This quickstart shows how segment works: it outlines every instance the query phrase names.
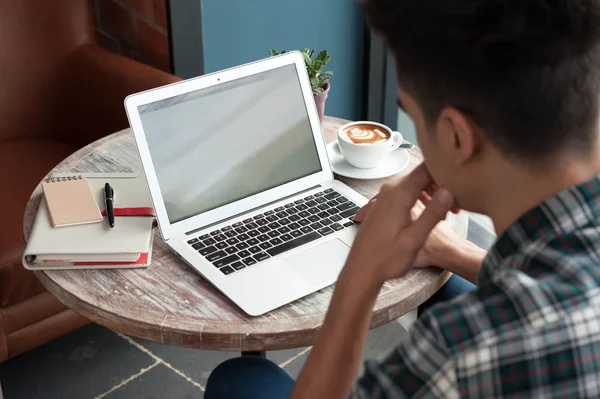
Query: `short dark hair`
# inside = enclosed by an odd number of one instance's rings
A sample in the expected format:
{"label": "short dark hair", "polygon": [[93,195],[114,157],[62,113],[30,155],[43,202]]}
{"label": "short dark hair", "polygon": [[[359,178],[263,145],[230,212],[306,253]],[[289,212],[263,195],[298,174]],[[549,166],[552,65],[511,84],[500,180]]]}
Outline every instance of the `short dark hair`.
{"label": "short dark hair", "polygon": [[453,106],[470,116],[481,126],[489,140],[503,152],[525,160],[540,160],[558,152],[564,147],[587,155],[597,133],[600,102],[600,0],[360,0],[368,24],[384,38],[396,61],[396,71],[400,86],[417,100],[428,122],[434,122],[444,107]]}

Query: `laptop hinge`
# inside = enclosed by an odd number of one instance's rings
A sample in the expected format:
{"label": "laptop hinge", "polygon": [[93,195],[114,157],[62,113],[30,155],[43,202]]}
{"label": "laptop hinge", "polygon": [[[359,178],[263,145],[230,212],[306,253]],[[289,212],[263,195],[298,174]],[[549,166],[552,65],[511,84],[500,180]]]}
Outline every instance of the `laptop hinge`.
{"label": "laptop hinge", "polygon": [[243,216],[247,214],[253,213],[261,209],[280,202],[306,192],[307,192],[323,186],[319,185],[314,186],[279,199],[251,209],[241,213],[237,214],[225,219],[206,225],[185,233],[186,235],[190,235],[202,230],[208,229],[213,226],[226,222],[229,220],[235,219]]}

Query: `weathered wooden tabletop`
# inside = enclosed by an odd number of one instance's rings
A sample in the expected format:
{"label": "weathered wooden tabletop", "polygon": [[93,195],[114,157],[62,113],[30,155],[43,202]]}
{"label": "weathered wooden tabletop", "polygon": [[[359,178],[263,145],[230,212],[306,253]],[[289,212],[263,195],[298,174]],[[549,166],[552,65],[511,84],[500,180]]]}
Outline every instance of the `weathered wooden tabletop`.
{"label": "weathered wooden tabletop", "polygon": [[[323,321],[334,288],[329,287],[260,317],[249,317],[169,251],[159,237],[155,237],[152,264],[148,269],[57,271],[37,271],[36,275],[46,288],[68,307],[95,322],[123,333],[166,344],[202,349],[236,351],[277,350],[311,345]],[[412,271],[403,278],[385,283],[381,291],[373,311],[371,328],[390,322],[414,309],[437,291],[449,277],[449,273],[433,268]],[[121,172],[142,171],[133,137],[127,129],[93,143],[67,158],[51,172]],[[24,233],[27,240],[37,211],[42,193],[39,185],[30,198],[24,217]],[[344,182],[368,198],[376,194],[384,180],[361,181],[342,178]],[[347,121],[327,117],[323,127],[327,142],[334,140],[338,128]],[[464,212],[448,219],[455,231],[466,238],[468,218]],[[402,173],[406,173],[423,160],[419,149],[410,149],[411,165]]]}

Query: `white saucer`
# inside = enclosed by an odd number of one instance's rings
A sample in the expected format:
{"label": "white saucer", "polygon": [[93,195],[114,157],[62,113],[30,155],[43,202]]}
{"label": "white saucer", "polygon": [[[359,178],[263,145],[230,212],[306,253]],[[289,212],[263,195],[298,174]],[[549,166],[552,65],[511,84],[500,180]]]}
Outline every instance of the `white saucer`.
{"label": "white saucer", "polygon": [[357,179],[378,179],[388,177],[397,174],[408,166],[410,159],[410,155],[406,149],[399,149],[391,152],[389,156],[385,159],[383,163],[377,167],[369,169],[363,169],[357,168],[347,163],[340,151],[338,144],[335,141],[327,145],[327,150],[331,167],[334,173],[341,176]]}

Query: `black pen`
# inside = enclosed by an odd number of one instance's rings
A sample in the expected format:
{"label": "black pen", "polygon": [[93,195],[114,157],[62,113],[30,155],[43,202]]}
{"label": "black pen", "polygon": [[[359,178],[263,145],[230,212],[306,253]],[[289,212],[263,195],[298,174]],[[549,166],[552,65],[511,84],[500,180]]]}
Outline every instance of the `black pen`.
{"label": "black pen", "polygon": [[114,212],[114,208],[113,204],[114,200],[114,191],[108,182],[105,185],[105,193],[106,211],[109,225],[112,229],[114,227],[115,219]]}

